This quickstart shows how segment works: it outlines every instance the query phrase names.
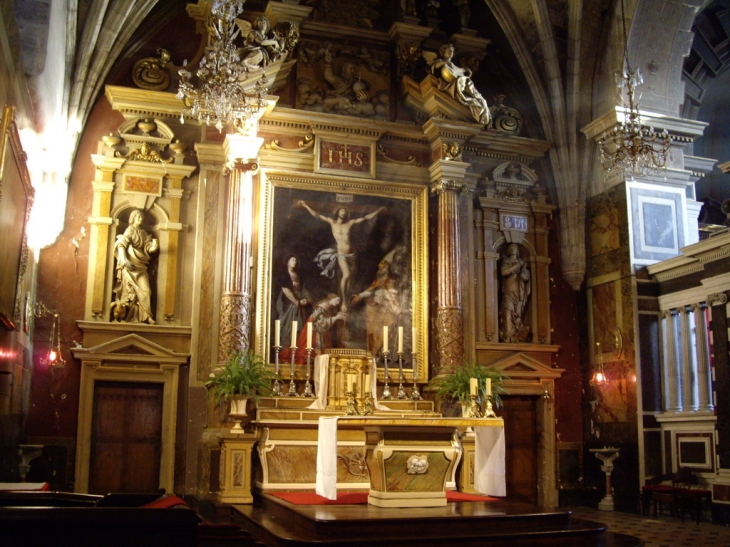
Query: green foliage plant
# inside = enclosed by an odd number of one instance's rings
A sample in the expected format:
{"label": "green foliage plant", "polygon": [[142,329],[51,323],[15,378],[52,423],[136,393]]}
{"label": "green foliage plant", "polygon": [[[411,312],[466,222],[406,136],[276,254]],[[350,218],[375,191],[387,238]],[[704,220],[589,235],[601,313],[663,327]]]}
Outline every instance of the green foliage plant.
{"label": "green foliage plant", "polygon": [[501,399],[500,394],[506,393],[503,387],[504,380],[508,378],[501,371],[474,363],[465,363],[461,366],[452,368],[444,374],[432,379],[429,383],[429,387],[435,390],[436,400],[470,401],[470,378],[478,378],[478,402],[486,401],[486,378],[491,379],[492,401],[496,407],[501,407]]}
{"label": "green foliage plant", "polygon": [[272,383],[276,376],[263,359],[249,350],[233,353],[217,371],[212,372],[205,385],[211,398],[216,399],[220,402],[224,402],[238,395],[250,397],[258,402],[258,395],[270,395],[272,391]]}

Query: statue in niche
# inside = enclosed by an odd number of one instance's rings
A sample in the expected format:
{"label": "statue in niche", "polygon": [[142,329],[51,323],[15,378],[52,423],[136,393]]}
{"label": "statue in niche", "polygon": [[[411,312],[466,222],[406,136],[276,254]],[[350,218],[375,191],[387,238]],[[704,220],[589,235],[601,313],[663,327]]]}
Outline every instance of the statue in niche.
{"label": "statue in niche", "polygon": [[281,23],[275,30],[271,30],[269,19],[264,16],[258,16],[252,24],[239,18],[235,20],[244,38],[244,45],[242,49],[243,63],[251,69],[259,68],[264,69],[270,64],[276,62],[293,49],[299,37],[298,26],[293,23]]}
{"label": "statue in niche", "polygon": [[448,43],[440,46],[437,58],[429,62],[429,71],[439,79],[439,89],[447,93],[461,103],[467,106],[476,121],[486,126],[490,123],[491,117],[487,102],[476,88],[471,78],[473,72],[469,69],[457,66],[452,60],[456,49],[452,44]]}
{"label": "statue in niche", "polygon": [[523,323],[523,317],[531,291],[530,273],[527,263],[521,259],[519,245],[512,243],[508,245],[500,264],[501,282],[500,325],[500,342],[527,342],[531,328]]}
{"label": "statue in niche", "polygon": [[112,310],[114,322],[139,322],[155,324],[151,307],[151,298],[152,294],[148,270],[152,255],[159,251],[159,241],[151,236],[142,228],[143,216],[141,210],[135,209],[129,214],[129,225],[122,235],[118,235],[115,244],[115,255],[117,259],[116,270],[116,281],[113,291],[116,297],[112,305]]}

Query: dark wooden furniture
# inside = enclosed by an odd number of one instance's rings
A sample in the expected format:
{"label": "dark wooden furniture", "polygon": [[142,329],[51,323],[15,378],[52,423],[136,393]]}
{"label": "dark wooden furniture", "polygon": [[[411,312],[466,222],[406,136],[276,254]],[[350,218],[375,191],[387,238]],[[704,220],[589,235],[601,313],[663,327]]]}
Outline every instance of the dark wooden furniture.
{"label": "dark wooden furniture", "polygon": [[549,547],[640,547],[644,542],[637,538],[607,531],[603,524],[573,518],[568,511],[543,511],[532,505],[503,501],[473,502],[452,502],[443,507],[407,508],[385,508],[368,505],[296,505],[269,495],[256,495],[254,505],[235,505],[231,520],[246,530],[258,541],[272,547],[302,547],[306,546],[369,547],[382,544],[391,547],[457,545],[461,547],[532,546]]}
{"label": "dark wooden furniture", "polygon": [[0,528],[3,545],[18,547],[45,547],[49,545],[73,545],[77,547],[129,547],[195,547],[197,543],[197,530],[200,519],[194,511],[188,508],[145,508],[139,506],[161,496],[157,494],[96,496],[81,494],[46,492],[8,492],[0,494]]}
{"label": "dark wooden furniture", "polygon": [[678,511],[683,523],[685,512],[689,512],[691,517],[694,511],[696,523],[699,524],[702,511],[703,502],[706,500],[711,500],[711,490],[697,487],[698,480],[690,468],[684,466],[675,474],[674,483],[678,490]]}

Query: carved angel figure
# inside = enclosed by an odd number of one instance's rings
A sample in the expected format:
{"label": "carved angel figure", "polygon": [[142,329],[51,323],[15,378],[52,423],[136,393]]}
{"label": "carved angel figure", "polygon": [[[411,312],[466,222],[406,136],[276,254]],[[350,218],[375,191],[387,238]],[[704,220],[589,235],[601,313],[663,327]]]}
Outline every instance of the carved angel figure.
{"label": "carved angel figure", "polygon": [[444,91],[469,108],[474,119],[485,126],[490,123],[491,118],[487,102],[476,88],[471,78],[473,72],[469,69],[457,66],[452,60],[455,50],[452,44],[447,43],[439,48],[439,55],[435,60],[429,61],[429,69],[431,73],[439,78],[439,89]]}
{"label": "carved angel figure", "polygon": [[260,68],[262,69],[279,60],[286,54],[290,52],[296,44],[299,36],[297,25],[293,23],[285,23],[278,25],[276,30],[271,30],[270,23],[266,16],[258,16],[252,24],[242,19],[234,19],[241,31],[241,34],[244,38],[244,46],[242,50],[243,57],[242,62],[251,69]]}

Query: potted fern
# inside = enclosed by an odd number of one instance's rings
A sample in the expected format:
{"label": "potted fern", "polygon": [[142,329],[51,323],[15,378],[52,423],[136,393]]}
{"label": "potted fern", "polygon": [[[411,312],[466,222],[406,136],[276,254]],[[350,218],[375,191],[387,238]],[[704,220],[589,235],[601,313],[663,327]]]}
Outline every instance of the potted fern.
{"label": "potted fern", "polygon": [[230,432],[237,433],[242,433],[241,420],[247,416],[246,407],[249,398],[258,401],[258,395],[270,395],[272,391],[272,383],[276,376],[267,363],[259,356],[249,351],[239,351],[231,354],[223,365],[219,366],[215,372],[211,372],[209,379],[204,383],[210,397],[221,403],[230,402],[230,415],[236,419],[236,424]]}
{"label": "potted fern", "polygon": [[486,401],[486,380],[491,379],[491,388],[492,402],[495,407],[500,408],[502,403],[500,394],[505,393],[503,383],[506,378],[502,372],[476,363],[465,363],[461,366],[453,368],[433,379],[429,383],[429,387],[434,390],[437,401],[441,400],[457,401],[461,404],[463,416],[468,416],[468,412],[470,397],[470,379],[475,377],[478,381],[478,393],[477,402],[480,404]]}

